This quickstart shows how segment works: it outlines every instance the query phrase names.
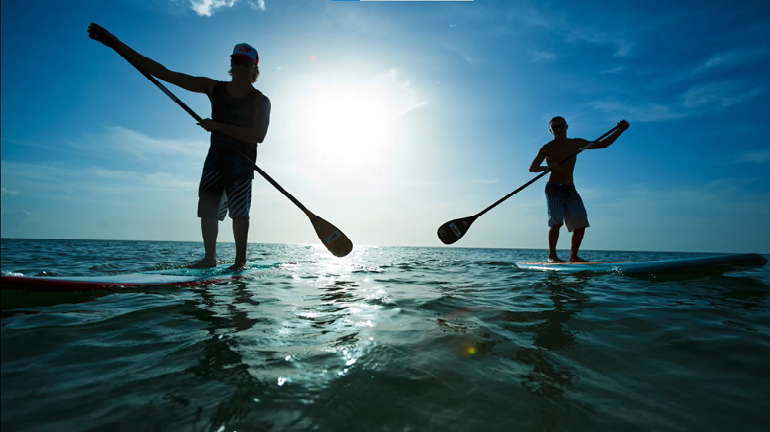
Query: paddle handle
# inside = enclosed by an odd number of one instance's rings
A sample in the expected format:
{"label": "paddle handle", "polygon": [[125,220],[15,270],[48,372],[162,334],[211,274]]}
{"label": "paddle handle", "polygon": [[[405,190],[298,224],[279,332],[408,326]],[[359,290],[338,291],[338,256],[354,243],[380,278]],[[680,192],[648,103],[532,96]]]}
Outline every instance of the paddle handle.
{"label": "paddle handle", "polygon": [[[252,161],[239,147],[233,147],[239,154],[253,165],[254,170],[256,171],[280,192],[285,196],[304,212],[311,220],[316,217],[313,213],[308,210],[304,205],[280,185],[270,176],[256,165],[255,161]],[[159,81],[154,77],[140,68],[126,56],[118,52],[119,54],[171,99],[181,107],[198,122],[203,120],[200,116],[187,105],[179,99]],[[219,132],[211,132],[215,134]]]}
{"label": "paddle handle", "polygon": [[[514,191],[506,195],[476,215],[474,216],[477,218],[481,216],[495,207],[512,196],[516,194],[549,173],[552,169],[548,168],[547,170],[541,173]],[[585,147],[580,149],[560,162],[560,166],[575,157],[584,150],[590,148],[598,142],[605,138],[618,129],[620,126],[616,126],[595,140]]]}

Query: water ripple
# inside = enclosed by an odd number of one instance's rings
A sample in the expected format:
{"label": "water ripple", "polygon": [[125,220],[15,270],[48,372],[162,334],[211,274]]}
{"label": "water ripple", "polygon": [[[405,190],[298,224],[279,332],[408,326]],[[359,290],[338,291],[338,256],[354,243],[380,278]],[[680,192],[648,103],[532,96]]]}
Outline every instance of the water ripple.
{"label": "water ripple", "polygon": [[[760,430],[770,419],[760,404],[770,387],[765,365],[770,353],[770,314],[768,306],[769,267],[735,275],[688,278],[558,275],[517,270],[513,262],[543,258],[543,250],[364,247],[339,260],[315,246],[250,245],[249,262],[261,271],[257,277],[194,288],[171,287],[88,295],[2,292],[2,428],[9,430],[180,430],[540,430]],[[179,269],[199,255],[201,244],[166,242],[2,240],[2,272],[93,275]],[[588,258],[598,260],[678,258],[676,254],[585,251]],[[221,257],[232,257],[232,244],[220,248]]]}

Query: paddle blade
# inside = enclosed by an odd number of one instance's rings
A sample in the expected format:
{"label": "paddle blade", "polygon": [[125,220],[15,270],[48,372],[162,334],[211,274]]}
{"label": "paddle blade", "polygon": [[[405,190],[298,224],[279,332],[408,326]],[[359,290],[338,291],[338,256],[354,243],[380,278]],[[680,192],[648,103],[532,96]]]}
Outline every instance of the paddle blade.
{"label": "paddle blade", "polygon": [[468,217],[460,218],[447,222],[440,227],[439,228],[437,233],[440,240],[445,244],[452,244],[462,238],[468,230],[473,222],[476,220],[477,216],[470,216]]}
{"label": "paddle blade", "polygon": [[329,222],[318,216],[313,216],[311,219],[313,226],[319,238],[327,249],[334,255],[338,257],[343,257],[349,254],[353,247],[352,241],[337,228]]}

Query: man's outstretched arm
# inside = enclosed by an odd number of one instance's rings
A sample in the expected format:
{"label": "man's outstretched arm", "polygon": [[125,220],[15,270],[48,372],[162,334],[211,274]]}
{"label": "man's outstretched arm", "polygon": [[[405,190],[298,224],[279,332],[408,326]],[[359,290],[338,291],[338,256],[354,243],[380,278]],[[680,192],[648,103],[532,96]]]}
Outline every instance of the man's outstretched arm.
{"label": "man's outstretched arm", "polygon": [[208,95],[212,94],[216,81],[202,77],[196,77],[168,70],[162,65],[150,59],[139,54],[122,42],[116,37],[99,25],[92,23],[88,29],[89,37],[113,49],[120,55],[127,59],[141,70],[157,78],[175,85],[192,92],[203,93]]}

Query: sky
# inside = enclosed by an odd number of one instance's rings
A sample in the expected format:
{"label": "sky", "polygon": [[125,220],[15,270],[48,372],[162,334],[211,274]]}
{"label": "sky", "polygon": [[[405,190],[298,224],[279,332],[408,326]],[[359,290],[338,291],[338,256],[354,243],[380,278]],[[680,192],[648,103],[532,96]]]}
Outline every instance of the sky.
{"label": "sky", "polygon": [[[547,122],[557,114],[567,119],[569,137],[594,140],[624,118],[631,126],[610,148],[583,152],[576,163],[575,184],[586,205],[591,225],[586,231],[583,250],[770,253],[770,3],[765,1],[629,2],[597,1],[347,2],[323,0],[134,0],[57,2],[32,0],[1,2],[1,128],[2,237],[201,241],[196,192],[210,137],[197,123],[117,54],[87,37],[88,24],[97,22],[135,50],[174,71],[226,81],[233,45],[246,41],[259,51],[261,76],[255,85],[272,101],[271,124],[256,163],[305,206],[341,229],[357,245],[444,247],[435,232],[446,221],[475,214],[536,176],[527,170],[541,146],[551,139]],[[456,247],[547,248],[547,218],[543,178],[480,217]],[[249,242],[319,244],[307,216],[266,181],[255,174]],[[167,84],[170,90],[204,118],[211,114],[208,97]],[[220,227],[220,241],[233,241],[229,218]],[[559,248],[569,247],[569,236],[563,228]]]}

